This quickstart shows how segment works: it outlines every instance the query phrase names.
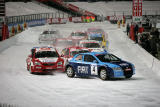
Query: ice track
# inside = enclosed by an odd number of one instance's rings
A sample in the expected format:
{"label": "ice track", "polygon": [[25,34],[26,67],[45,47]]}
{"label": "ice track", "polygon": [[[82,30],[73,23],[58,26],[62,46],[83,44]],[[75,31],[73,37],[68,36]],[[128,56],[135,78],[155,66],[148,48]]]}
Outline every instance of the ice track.
{"label": "ice track", "polygon": [[[70,23],[63,25],[47,25],[38,27],[30,28],[20,34],[16,35],[16,43],[11,45],[11,46],[0,52],[0,103],[4,103],[9,104],[16,105],[19,107],[118,107],[160,107],[160,83],[158,77],[151,70],[144,61],[144,59],[138,54],[142,54],[139,51],[138,45],[133,43],[126,35],[122,30],[123,29],[118,29],[116,25],[112,25],[108,22],[94,22],[96,23],[80,24],[76,24]],[[60,30],[60,32],[64,37],[68,36],[73,31],[82,30],[86,30],[90,27],[100,27],[105,30],[108,34],[109,46],[109,51],[114,54],[118,56],[135,64],[136,70],[136,74],[130,79],[116,79],[107,81],[103,81],[98,78],[68,78],[65,73],[54,72],[54,75],[34,75],[30,74],[26,69],[26,58],[29,53],[31,48],[38,45],[38,35],[45,29],[49,28],[56,29]]]}

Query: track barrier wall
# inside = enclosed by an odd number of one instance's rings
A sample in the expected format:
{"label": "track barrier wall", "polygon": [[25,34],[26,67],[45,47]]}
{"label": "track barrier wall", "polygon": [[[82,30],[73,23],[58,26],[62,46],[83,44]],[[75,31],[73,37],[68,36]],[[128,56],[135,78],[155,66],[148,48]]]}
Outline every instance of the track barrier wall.
{"label": "track barrier wall", "polygon": [[[66,24],[68,22],[80,23],[84,22],[82,23],[87,23],[95,21],[95,16],[88,16],[72,17],[66,17],[68,18],[60,17],[55,17],[57,13],[43,13],[41,14],[36,14],[26,15],[18,16],[6,17],[6,25],[8,26],[7,28],[8,34],[5,34],[5,35],[9,35],[7,36],[8,37],[4,36],[3,36],[2,40],[4,40],[17,34],[18,33],[22,32],[24,30],[28,28],[26,27],[42,26],[40,25],[51,24]],[[4,34],[4,30],[2,33]]]}

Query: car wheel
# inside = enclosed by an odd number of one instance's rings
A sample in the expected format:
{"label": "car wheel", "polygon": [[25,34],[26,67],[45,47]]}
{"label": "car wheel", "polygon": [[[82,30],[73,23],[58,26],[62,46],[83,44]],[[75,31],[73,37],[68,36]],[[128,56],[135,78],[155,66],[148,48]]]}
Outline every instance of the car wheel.
{"label": "car wheel", "polygon": [[66,72],[68,77],[74,77],[75,75],[75,73],[72,67],[70,65],[68,68],[67,66]]}
{"label": "car wheel", "polygon": [[131,78],[133,76],[131,75],[127,75],[129,76],[125,76],[125,78]]}
{"label": "car wheel", "polygon": [[107,79],[107,71],[105,69],[101,69],[100,72],[100,76],[99,74],[100,78],[100,79],[105,80]]}

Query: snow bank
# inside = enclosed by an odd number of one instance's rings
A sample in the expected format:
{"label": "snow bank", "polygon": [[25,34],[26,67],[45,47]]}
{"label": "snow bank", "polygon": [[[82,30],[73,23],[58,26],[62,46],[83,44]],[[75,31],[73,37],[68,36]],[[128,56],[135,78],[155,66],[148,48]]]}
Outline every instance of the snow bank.
{"label": "snow bank", "polygon": [[[131,39],[128,39],[125,41],[129,47],[133,50],[134,50],[135,56],[138,55],[138,56],[141,60],[141,62],[142,60],[144,64],[145,63],[148,67],[149,69],[150,67],[150,71],[156,73],[156,75],[160,76],[160,61],[156,58],[154,57],[139,45],[134,43]],[[124,38],[123,36],[122,38]]]}

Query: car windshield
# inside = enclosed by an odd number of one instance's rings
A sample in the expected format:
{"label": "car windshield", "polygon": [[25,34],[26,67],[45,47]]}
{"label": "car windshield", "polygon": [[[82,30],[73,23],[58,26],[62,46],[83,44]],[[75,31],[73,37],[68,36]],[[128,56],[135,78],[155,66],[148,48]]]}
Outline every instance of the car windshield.
{"label": "car windshield", "polygon": [[101,37],[90,37],[91,40],[103,41],[103,38]]}
{"label": "car windshield", "polygon": [[73,56],[80,53],[86,53],[90,51],[86,50],[76,50],[78,51],[73,51],[71,52],[71,56]]}
{"label": "car windshield", "polygon": [[41,34],[57,34],[57,31],[45,31]]}
{"label": "car windshield", "polygon": [[70,35],[75,36],[86,36],[86,33],[80,32],[76,33],[73,33]]}
{"label": "car windshield", "polygon": [[35,58],[39,58],[52,57],[58,57],[58,56],[57,52],[53,51],[40,51],[35,53]]}
{"label": "car windshield", "polygon": [[101,55],[97,55],[97,57],[100,61],[105,62],[119,62],[120,60],[121,59],[112,54],[99,54]]}
{"label": "car windshield", "polygon": [[83,46],[81,47],[92,48],[100,48],[100,45],[97,43],[84,43],[82,44]]}

